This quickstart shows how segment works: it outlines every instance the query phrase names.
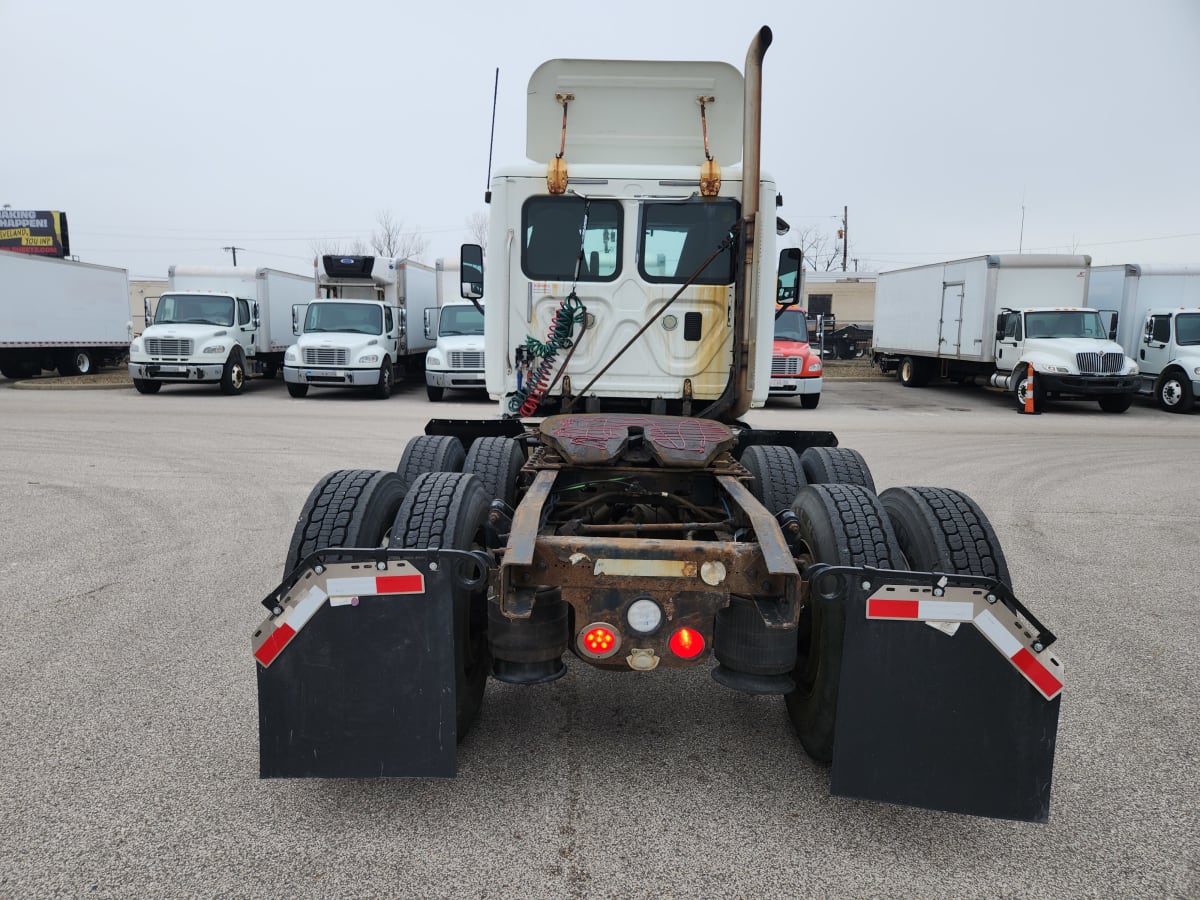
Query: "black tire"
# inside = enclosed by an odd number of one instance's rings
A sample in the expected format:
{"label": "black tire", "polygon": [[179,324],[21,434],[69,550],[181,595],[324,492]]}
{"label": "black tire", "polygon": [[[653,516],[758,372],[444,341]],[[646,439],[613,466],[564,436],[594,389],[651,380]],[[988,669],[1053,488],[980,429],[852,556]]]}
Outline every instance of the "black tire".
{"label": "black tire", "polygon": [[801,395],[801,406],[805,409],[816,409],[820,400],[820,393],[816,393],[814,394],[805,394]]}
{"label": "black tire", "polygon": [[1179,370],[1170,370],[1158,378],[1155,388],[1155,400],[1161,410],[1177,413],[1183,413],[1188,412],[1192,409],[1195,399],[1191,382],[1185,373]]}
{"label": "black tire", "polygon": [[444,393],[444,388],[427,384],[426,386],[427,396],[430,402],[439,402],[443,399]]}
{"label": "black tire", "polygon": [[[1018,411],[1025,411],[1029,381],[1028,366],[1022,363],[1018,368],[1013,389],[1014,397]],[[1035,412],[1041,412],[1046,399],[1046,393],[1035,373],[1033,380],[1033,403]]]}
{"label": "black tire", "polygon": [[385,543],[397,511],[404,496],[404,485],[395,473],[382,471],[356,469],[335,471],[322,478],[309,494],[297,521],[287,553],[284,569],[285,577],[310,553],[330,547],[380,547]]}
{"label": "black tire", "polygon": [[[803,487],[792,506],[798,517],[799,533],[794,548],[801,563],[822,563],[895,569],[903,568],[903,556],[880,499],[857,485],[823,484]],[[828,764],[832,759],[846,612],[844,596],[826,597],[814,589],[800,616],[797,663],[792,675],[797,689],[784,696],[788,715],[807,754],[817,762]]]}
{"label": "black tire", "polygon": [[465,459],[465,452],[460,441],[453,436],[421,435],[410,440],[404,449],[397,471],[406,487],[414,482],[419,475],[431,472],[461,472]]}
{"label": "black tire", "polygon": [[67,376],[78,376],[92,374],[96,367],[96,361],[91,351],[83,348],[77,348],[63,351],[56,357],[57,368],[60,375]]}
{"label": "black tire", "polygon": [[386,359],[380,368],[379,379],[373,391],[373,396],[377,399],[387,399],[391,397],[394,383],[394,373],[392,365],[390,361]]}
{"label": "black tire", "polygon": [[928,374],[925,360],[904,355],[900,360],[896,370],[898,380],[904,387],[922,387],[928,382]]}
{"label": "black tire", "polygon": [[1011,577],[999,540],[985,514],[970,497],[953,489],[930,487],[892,487],[879,495],[909,568],[920,571],[973,575],[994,578],[1011,588]]}
{"label": "black tire", "polygon": [[303,398],[307,396],[309,389],[309,385],[302,383],[287,382],[287,389],[290,396],[294,398]]}
{"label": "black tire", "polygon": [[234,348],[225,363],[220,381],[220,392],[226,395],[239,395],[244,391],[246,379],[245,359],[239,346]]}
{"label": "black tire", "polygon": [[500,500],[511,509],[515,506],[518,476],[525,462],[522,446],[511,438],[500,436],[478,437],[472,444],[461,467],[462,472],[475,474],[480,480],[490,500]]}
{"label": "black tire", "polygon": [[[488,509],[489,499],[479,479],[469,473],[451,472],[430,472],[417,477],[395,516],[391,534],[391,547],[404,548],[484,549],[483,531]],[[457,739],[461,742],[478,716],[490,667],[487,633],[487,592],[485,580],[476,590],[469,590],[456,584],[452,587],[450,600],[453,604],[455,650]]]}
{"label": "black tire", "polygon": [[1117,414],[1126,412],[1132,404],[1133,400],[1133,394],[1112,394],[1101,396],[1098,400],[1098,404],[1102,411]]}
{"label": "black tire", "polygon": [[141,379],[133,378],[133,384],[138,393],[145,394],[154,394],[158,393],[162,386],[162,382],[146,379]]}
{"label": "black tire", "polygon": [[807,483],[799,455],[790,447],[775,445],[751,445],[743,452],[740,461],[755,478],[749,486],[752,493],[773,516],[785,510],[791,509],[800,489]]}
{"label": "black tire", "polygon": [[853,484],[861,486],[871,493],[876,493],[875,483],[865,460],[859,452],[853,449],[836,447],[809,447],[800,455],[800,462],[808,484]]}

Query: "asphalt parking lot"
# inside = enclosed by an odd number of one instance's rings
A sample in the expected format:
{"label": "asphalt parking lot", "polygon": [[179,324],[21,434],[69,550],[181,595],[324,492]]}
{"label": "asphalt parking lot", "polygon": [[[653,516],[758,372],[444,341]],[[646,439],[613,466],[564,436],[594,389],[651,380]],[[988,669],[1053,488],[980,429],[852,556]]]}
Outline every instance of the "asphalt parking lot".
{"label": "asphalt parking lot", "polygon": [[829,430],[866,457],[878,485],[940,485],[966,491],[987,511],[1005,549],[1017,594],[1057,635],[1066,670],[1050,823],[1039,826],[831,798],[828,772],[810,762],[793,736],[781,701],[728,692],[699,669],[613,676],[574,661],[566,678],[532,689],[490,682],[479,722],[461,747],[455,781],[258,781],[257,712],[250,635],[264,617],[259,601],[276,584],[297,514],[313,483],[334,468],[395,468],[405,441],[431,417],[491,417],[493,404],[465,394],[431,405],[421,386],[406,386],[388,402],[329,391],[291,400],[280,382],[253,382],[241,398],[194,386],[142,397],[132,390],[29,391],[0,380],[0,607],[4,612],[0,657],[0,896],[800,897],[991,896],[1200,897],[1200,618],[1196,616],[1200,414],[1169,416],[1140,401],[1125,415],[1103,414],[1092,404],[1064,404],[1038,416],[1020,416],[1007,396],[950,386],[911,390],[882,381],[828,383],[818,410],[783,400],[746,416],[757,427]]}

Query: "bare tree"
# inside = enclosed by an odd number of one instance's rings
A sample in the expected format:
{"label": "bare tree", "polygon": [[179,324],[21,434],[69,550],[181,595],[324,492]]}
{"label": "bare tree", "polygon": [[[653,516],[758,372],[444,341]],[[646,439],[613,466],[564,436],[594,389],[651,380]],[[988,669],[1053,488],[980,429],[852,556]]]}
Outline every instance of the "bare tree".
{"label": "bare tree", "polygon": [[350,242],[345,242],[339,239],[315,238],[310,241],[310,250],[316,258],[326,255],[366,255],[368,251],[366,243],[359,237]]}
{"label": "bare tree", "polygon": [[420,260],[428,251],[429,239],[418,230],[406,231],[402,220],[397,220],[389,211],[381,211],[376,218],[377,229],[371,235],[371,244],[376,253],[381,256]]}
{"label": "bare tree", "polygon": [[466,228],[469,237],[486,251],[487,247],[488,227],[488,213],[483,210],[477,210],[469,215],[465,220]]}
{"label": "bare tree", "polygon": [[832,271],[841,267],[843,252],[841,238],[822,230],[820,226],[811,225],[793,229],[793,244],[802,250],[805,268],[811,271]]}

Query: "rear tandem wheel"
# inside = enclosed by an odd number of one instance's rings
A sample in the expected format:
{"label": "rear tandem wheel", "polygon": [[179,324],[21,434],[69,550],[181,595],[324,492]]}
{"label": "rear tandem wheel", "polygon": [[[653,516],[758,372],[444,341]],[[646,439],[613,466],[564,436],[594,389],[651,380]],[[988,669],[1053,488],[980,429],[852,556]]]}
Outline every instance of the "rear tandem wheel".
{"label": "rear tandem wheel", "polygon": [[[857,484],[819,484],[802,487],[792,507],[798,518],[799,532],[794,545],[795,555],[803,564],[824,563],[833,565],[866,566],[888,569],[903,569],[902,554],[880,499]],[[792,676],[798,687],[784,696],[789,716],[806,753],[817,762],[827,764],[832,761],[846,617],[845,599],[840,590],[828,585],[812,584],[808,602],[802,610],[798,630],[798,657]]]}
{"label": "rear tandem wheel", "polygon": [[[390,541],[392,548],[437,548],[459,550],[483,550],[485,545],[483,532],[488,510],[489,499],[480,480],[471,474],[456,472],[428,472],[415,478],[395,516]],[[487,635],[487,590],[485,577],[475,589],[468,589],[453,578],[449,601],[453,604],[457,738],[460,743],[479,714],[490,666]]]}

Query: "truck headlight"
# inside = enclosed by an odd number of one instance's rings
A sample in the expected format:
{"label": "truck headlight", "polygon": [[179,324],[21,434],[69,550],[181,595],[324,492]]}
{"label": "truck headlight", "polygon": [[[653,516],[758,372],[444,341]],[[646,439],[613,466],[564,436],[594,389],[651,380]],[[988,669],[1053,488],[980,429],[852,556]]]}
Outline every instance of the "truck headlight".
{"label": "truck headlight", "polygon": [[141,346],[139,341],[133,341],[130,346],[130,353],[141,353]]}
{"label": "truck headlight", "polygon": [[290,348],[285,352],[285,356],[284,358],[285,362],[298,362],[298,354],[295,348]]}
{"label": "truck headlight", "polygon": [[378,354],[369,354],[367,355],[363,355],[358,358],[358,363],[369,364],[373,364],[378,362],[379,358]]}
{"label": "truck headlight", "polygon": [[440,353],[435,350],[430,350],[427,355],[427,364],[436,367],[442,367],[443,363]]}
{"label": "truck headlight", "polygon": [[812,359],[807,366],[807,371],[814,373],[822,371],[822,362],[818,359]]}
{"label": "truck headlight", "polygon": [[1071,372],[1070,368],[1065,366],[1049,365],[1045,367],[1046,372],[1061,374],[1070,374]]}
{"label": "truck headlight", "polygon": [[211,345],[204,348],[201,352],[204,354],[224,354],[227,349],[225,345]]}
{"label": "truck headlight", "polygon": [[1136,362],[1132,362],[1130,370],[1128,374],[1132,375],[1136,375],[1140,374],[1140,370],[1139,366]]}

